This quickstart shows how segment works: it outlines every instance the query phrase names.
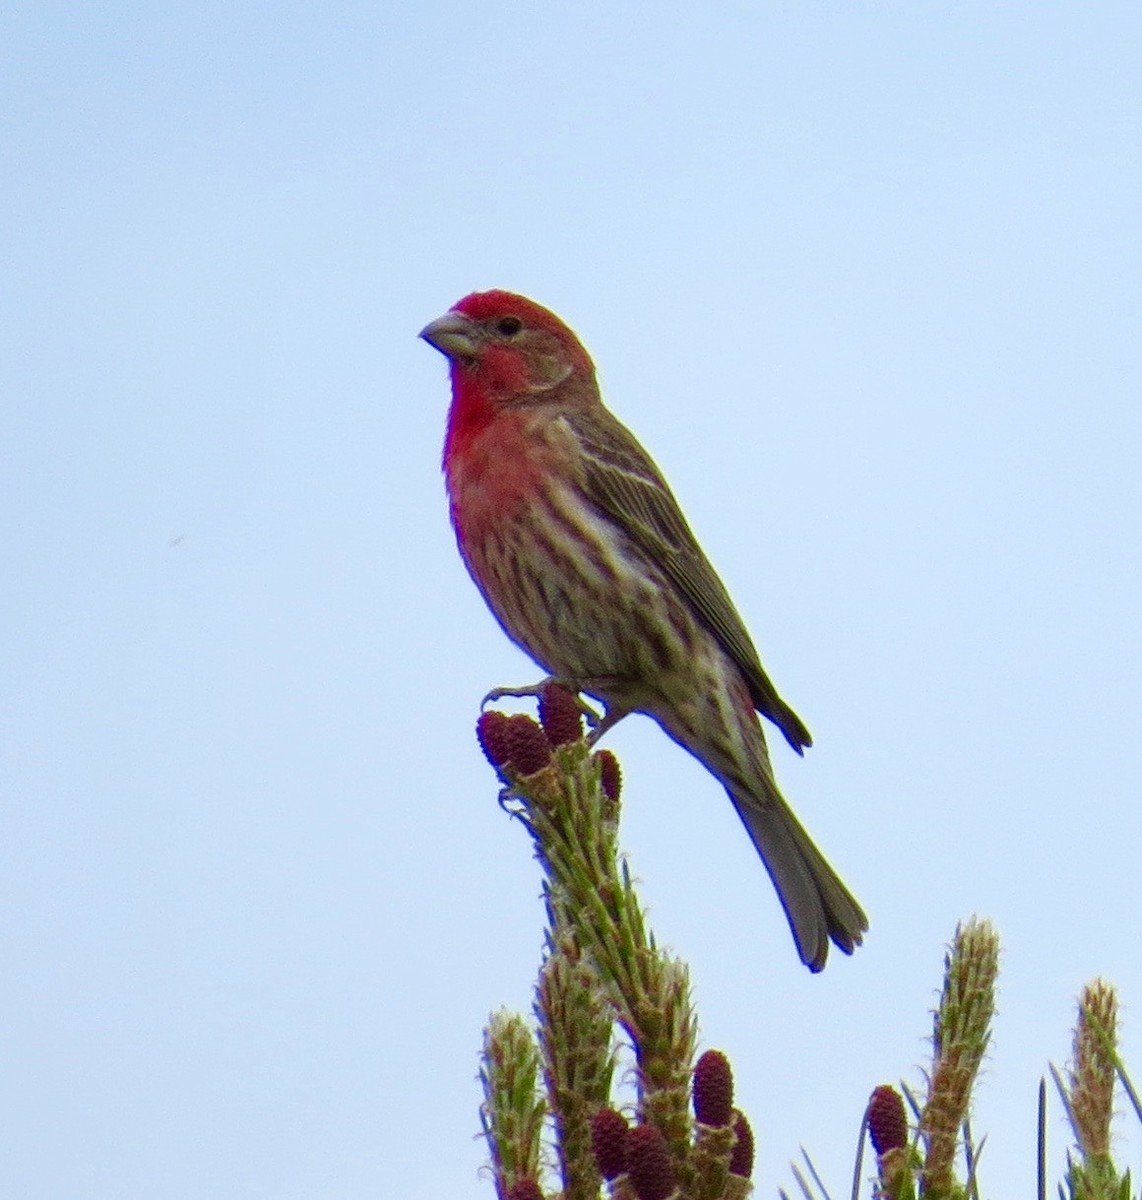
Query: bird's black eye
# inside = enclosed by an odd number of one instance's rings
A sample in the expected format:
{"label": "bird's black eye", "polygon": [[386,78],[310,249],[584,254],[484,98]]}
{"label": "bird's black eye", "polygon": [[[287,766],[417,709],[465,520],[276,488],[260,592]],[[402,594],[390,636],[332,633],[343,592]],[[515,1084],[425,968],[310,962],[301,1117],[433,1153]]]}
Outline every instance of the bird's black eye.
{"label": "bird's black eye", "polygon": [[519,332],[522,327],[522,323],[519,318],[512,316],[506,316],[498,319],[495,326],[497,331],[502,335],[509,338],[514,336]]}

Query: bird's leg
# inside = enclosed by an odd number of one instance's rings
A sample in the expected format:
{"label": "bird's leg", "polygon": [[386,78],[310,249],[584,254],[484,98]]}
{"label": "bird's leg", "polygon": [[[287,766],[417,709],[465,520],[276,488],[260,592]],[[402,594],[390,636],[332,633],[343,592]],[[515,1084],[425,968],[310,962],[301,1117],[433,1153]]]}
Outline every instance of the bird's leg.
{"label": "bird's leg", "polygon": [[574,696],[580,710],[593,731],[607,720],[606,716],[600,717],[599,713],[580,695],[583,689],[577,681],[555,676],[550,676],[536,684],[516,687],[497,687],[488,692],[481,701],[481,711],[490,703],[505,698],[539,698],[547,686],[554,684]]}
{"label": "bird's leg", "polygon": [[604,709],[602,717],[591,721],[591,728],[587,738],[588,745],[593,747],[601,737],[635,709],[631,696],[629,682],[620,677],[610,676],[598,676],[576,681],[578,689],[594,697],[602,698]]}
{"label": "bird's leg", "polygon": [[626,706],[608,706],[602,718],[596,721],[588,735],[587,740],[588,746],[593,747],[601,737],[633,710]]}

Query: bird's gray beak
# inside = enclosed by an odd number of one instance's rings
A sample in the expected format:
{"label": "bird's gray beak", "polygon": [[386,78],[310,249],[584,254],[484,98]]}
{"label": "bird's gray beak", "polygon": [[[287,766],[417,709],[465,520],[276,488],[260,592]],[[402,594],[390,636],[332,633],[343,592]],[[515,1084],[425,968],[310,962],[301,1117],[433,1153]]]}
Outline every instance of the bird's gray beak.
{"label": "bird's gray beak", "polygon": [[450,359],[470,359],[476,357],[478,350],[477,326],[470,318],[458,312],[450,311],[428,324],[420,333],[419,336]]}

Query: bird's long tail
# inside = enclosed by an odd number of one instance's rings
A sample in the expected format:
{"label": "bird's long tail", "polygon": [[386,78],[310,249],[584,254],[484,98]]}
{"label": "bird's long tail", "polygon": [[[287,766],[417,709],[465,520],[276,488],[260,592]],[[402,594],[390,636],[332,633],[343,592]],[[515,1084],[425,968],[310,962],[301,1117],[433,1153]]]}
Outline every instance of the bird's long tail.
{"label": "bird's long tail", "polygon": [[695,755],[723,783],[774,884],[788,920],[802,961],[815,973],[825,966],[830,940],[848,955],[860,944],[869,924],[864,912],[799,821],[776,785],[761,726],[743,682],[736,688],[710,686],[688,696],[688,703],[665,705],[649,710],[668,734]]}
{"label": "bird's long tail", "polygon": [[830,940],[848,955],[860,944],[869,922],[859,904],[819,850],[776,787],[770,783],[761,795],[727,784],[727,791],[777,890],[801,958],[811,971],[820,971],[825,965]]}

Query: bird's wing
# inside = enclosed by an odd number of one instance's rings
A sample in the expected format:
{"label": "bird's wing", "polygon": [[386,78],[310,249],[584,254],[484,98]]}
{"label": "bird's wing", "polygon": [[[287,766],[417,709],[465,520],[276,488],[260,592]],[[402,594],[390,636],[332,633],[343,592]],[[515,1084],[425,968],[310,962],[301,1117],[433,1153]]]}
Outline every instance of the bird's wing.
{"label": "bird's wing", "polygon": [[611,519],[618,523],[668,576],[744,675],[756,708],[777,725],[797,752],[813,743],[806,726],[780,696],[763,669],[748,632],[727,591],[696,540],[666,482],[635,438],[606,409],[599,413],[578,411],[567,416],[582,450],[583,483],[589,498]]}

